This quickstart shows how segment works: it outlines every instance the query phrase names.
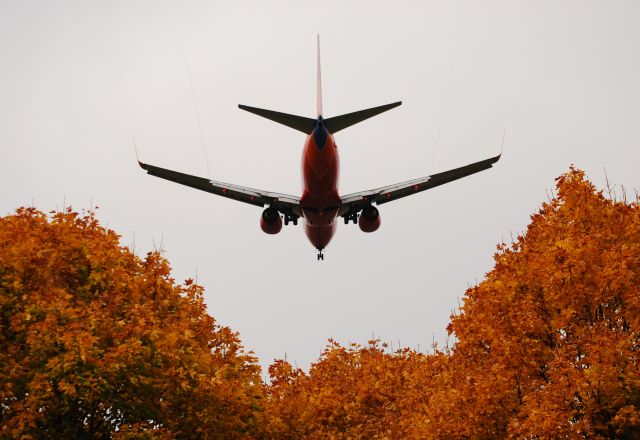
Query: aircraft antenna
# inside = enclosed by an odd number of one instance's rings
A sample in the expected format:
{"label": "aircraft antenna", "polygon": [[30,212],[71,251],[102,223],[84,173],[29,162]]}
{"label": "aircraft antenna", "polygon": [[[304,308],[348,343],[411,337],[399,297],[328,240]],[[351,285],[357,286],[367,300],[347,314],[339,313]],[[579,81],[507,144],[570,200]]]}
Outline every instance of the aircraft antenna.
{"label": "aircraft antenna", "polygon": [[318,33],[317,38],[317,115],[321,117],[323,112],[322,105],[322,97],[321,74],[321,70],[320,47],[320,38]]}

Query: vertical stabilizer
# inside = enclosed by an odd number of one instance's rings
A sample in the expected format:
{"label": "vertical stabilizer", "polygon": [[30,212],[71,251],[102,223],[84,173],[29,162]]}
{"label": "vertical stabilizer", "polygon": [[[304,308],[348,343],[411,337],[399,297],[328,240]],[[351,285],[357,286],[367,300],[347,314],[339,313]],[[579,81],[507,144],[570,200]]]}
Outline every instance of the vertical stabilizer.
{"label": "vertical stabilizer", "polygon": [[322,116],[323,109],[322,108],[322,95],[321,72],[320,49],[320,39],[318,33],[317,38],[317,115]]}

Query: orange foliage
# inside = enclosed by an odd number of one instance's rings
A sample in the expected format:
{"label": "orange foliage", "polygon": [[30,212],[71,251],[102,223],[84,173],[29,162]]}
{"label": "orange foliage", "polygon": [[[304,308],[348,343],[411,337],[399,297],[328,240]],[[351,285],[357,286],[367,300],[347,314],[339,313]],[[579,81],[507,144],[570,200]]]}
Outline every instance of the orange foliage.
{"label": "orange foliage", "polygon": [[428,369],[432,359],[408,349],[398,351],[394,354],[385,353],[386,346],[375,339],[364,347],[354,344],[346,348],[331,340],[318,362],[311,367],[309,374],[293,368],[285,361],[276,361],[270,368],[271,384],[267,388],[268,437],[284,439],[322,439],[419,438],[420,426],[416,424],[424,413],[424,408],[418,407],[407,408],[408,404],[419,400],[428,393],[430,379],[424,377],[422,372]]}
{"label": "orange foliage", "polygon": [[630,204],[608,200],[586,180],[582,171],[573,170],[557,179],[558,195],[534,216],[525,236],[520,237],[511,247],[499,245],[495,267],[483,283],[467,292],[462,314],[453,318],[449,328],[459,338],[453,354],[466,372],[457,374],[463,397],[455,402],[473,423],[458,432],[477,438],[514,437],[610,438],[640,438],[640,372],[638,362],[640,319],[640,209],[637,203]]}
{"label": "orange foliage", "polygon": [[426,356],[409,350],[387,354],[376,340],[365,346],[342,347],[332,341],[308,375],[282,361],[275,362],[270,369],[272,384],[267,387],[267,416],[270,438],[346,439],[351,438],[479,439],[522,438],[640,438],[640,372],[638,355],[640,344],[640,209],[638,204],[608,200],[586,180],[582,171],[572,169],[557,180],[558,196],[534,215],[526,233],[510,246],[499,245],[494,268],[482,283],[466,292],[461,314],[454,316],[447,330],[456,337],[455,347]]}
{"label": "orange foliage", "polygon": [[184,285],[174,284],[168,263],[156,252],[149,253],[143,261],[121,246],[115,233],[101,227],[92,214],[80,216],[70,211],[56,213],[50,218],[35,209],[19,209],[15,214],[0,219],[0,438],[250,438],[258,423],[256,408],[261,398],[260,370],[252,356],[243,352],[237,336],[228,328],[218,326],[206,312],[201,287],[187,280]]}
{"label": "orange foliage", "polygon": [[270,383],[261,385],[255,359],[242,351],[236,334],[219,326],[205,313],[201,288],[189,281],[183,286],[173,284],[167,262],[154,252],[142,261],[118,245],[117,235],[100,227],[92,215],[81,217],[69,212],[55,214],[50,221],[40,212],[28,208],[0,220],[0,301],[2,328],[0,339],[0,437],[50,437],[334,439],[410,439],[602,438],[640,439],[640,206],[607,199],[586,180],[582,171],[572,169],[557,180],[558,195],[533,216],[526,233],[510,245],[499,244],[494,268],[479,285],[467,290],[460,313],[452,316],[448,331],[455,340],[453,347],[424,354],[407,349],[392,352],[379,341],[344,347],[332,340],[308,374],[279,359],[269,368]]}

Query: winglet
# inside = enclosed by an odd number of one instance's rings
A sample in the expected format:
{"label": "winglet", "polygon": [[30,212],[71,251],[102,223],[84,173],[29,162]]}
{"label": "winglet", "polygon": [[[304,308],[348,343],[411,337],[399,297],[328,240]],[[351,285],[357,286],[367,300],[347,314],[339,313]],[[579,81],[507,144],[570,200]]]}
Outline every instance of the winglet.
{"label": "winglet", "polygon": [[318,117],[322,116],[323,111],[322,100],[322,94],[321,73],[321,69],[320,46],[320,38],[318,33],[317,38],[317,115]]}
{"label": "winglet", "polygon": [[139,160],[139,157],[136,143],[135,136],[132,132],[132,137],[133,141],[134,149],[136,155],[136,159],[140,167],[146,170],[147,170],[147,168],[146,164],[145,164]]}
{"label": "winglet", "polygon": [[501,149],[499,157],[502,156],[503,152],[504,144],[506,133],[506,129],[507,128],[503,129],[503,135]]}

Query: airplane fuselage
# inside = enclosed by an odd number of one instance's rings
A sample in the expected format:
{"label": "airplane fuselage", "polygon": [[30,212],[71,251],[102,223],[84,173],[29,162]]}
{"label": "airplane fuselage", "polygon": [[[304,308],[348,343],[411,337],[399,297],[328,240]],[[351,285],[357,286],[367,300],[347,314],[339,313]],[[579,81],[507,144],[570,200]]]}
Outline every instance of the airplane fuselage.
{"label": "airplane fuselage", "polygon": [[319,117],[316,126],[311,134],[307,136],[302,154],[302,194],[300,204],[303,216],[305,220],[304,226],[306,235],[314,246],[320,250],[325,248],[335,233],[338,214],[341,203],[338,191],[339,169],[339,158],[337,146],[334,138],[324,125],[323,118]]}

